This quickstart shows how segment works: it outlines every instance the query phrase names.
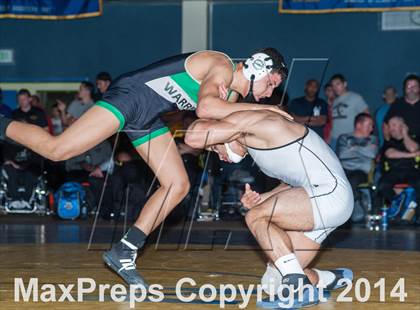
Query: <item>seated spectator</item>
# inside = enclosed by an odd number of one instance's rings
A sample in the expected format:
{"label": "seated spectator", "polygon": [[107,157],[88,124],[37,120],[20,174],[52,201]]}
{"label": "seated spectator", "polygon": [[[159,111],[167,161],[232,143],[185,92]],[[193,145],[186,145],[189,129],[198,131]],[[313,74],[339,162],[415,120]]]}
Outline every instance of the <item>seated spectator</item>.
{"label": "seated spectator", "polygon": [[289,111],[293,116],[295,121],[302,124],[306,125],[316,132],[319,136],[323,137],[323,130],[328,118],[328,107],[326,102],[318,97],[319,85],[318,81],[314,79],[311,79],[306,82],[304,91],[306,95],[292,100],[289,107]]}
{"label": "seated spectator", "polygon": [[337,153],[347,176],[352,187],[355,199],[358,199],[357,194],[357,186],[368,181],[368,174],[372,167],[372,162],[375,158],[377,153],[377,145],[375,136],[372,135],[373,127],[373,119],[368,113],[361,113],[356,116],[354,123],[354,132],[340,135],[337,145]]}
{"label": "seated spectator", "polygon": [[104,92],[105,93],[112,81],[111,76],[108,72],[101,72],[97,74],[96,79],[96,86],[98,91],[99,92],[95,93],[94,100],[97,101],[101,100],[103,96]]}
{"label": "seated spectator", "polygon": [[331,133],[333,124],[332,121],[333,120],[332,115],[332,111],[333,103],[336,97],[334,93],[333,89],[330,83],[327,83],[324,87],[324,93],[327,100],[328,113],[327,116],[327,121],[324,127],[324,130],[323,135],[324,139],[327,144],[330,144],[331,138]]}
{"label": "seated spectator", "polygon": [[[44,162],[41,156],[34,153],[28,149],[20,145],[13,143],[6,143],[4,149],[4,165],[7,167],[9,175],[16,175],[14,171],[24,177],[22,179],[33,180],[25,184],[31,188],[25,188],[27,193],[31,193],[33,187],[36,182],[37,178],[41,173],[44,168]],[[27,89],[21,89],[17,95],[18,108],[12,111],[12,119],[32,124],[48,130],[48,125],[45,113],[40,109],[32,106],[30,102],[31,94]]]}
{"label": "seated spectator", "polygon": [[410,136],[420,143],[420,80],[419,76],[415,75],[408,75],[404,81],[403,85],[404,93],[404,97],[398,99],[390,108],[386,116],[386,120],[388,120],[394,116],[398,116],[402,118],[409,129]]}
{"label": "seated spectator", "polygon": [[60,111],[57,104],[56,104],[52,107],[51,112],[51,118],[50,116],[51,122],[51,134],[56,135],[57,135],[61,134],[64,130],[63,122],[61,116]]}
{"label": "seated spectator", "polygon": [[62,101],[57,99],[57,106],[60,112],[60,116],[63,122],[64,126],[69,126],[79,118],[89,109],[94,105],[93,96],[94,90],[94,86],[91,82],[82,81],[79,88],[77,99],[70,103],[70,104],[67,108],[66,104]]}
{"label": "seated spectator", "polygon": [[31,105],[31,101],[30,100],[31,96],[30,92],[26,89],[22,89],[17,93],[18,108],[12,111],[12,119],[15,120],[24,122],[39,126],[48,131],[48,124],[46,116],[43,110],[40,109]]}
{"label": "seated spectator", "polygon": [[369,113],[368,107],[362,96],[352,91],[349,91],[347,82],[344,76],[340,74],[336,74],[331,78],[330,82],[336,97],[333,103],[333,125],[331,135],[331,142],[330,144],[333,150],[336,150],[336,146],[338,138],[341,134],[349,133],[353,130],[354,122],[356,116],[361,113]]}
{"label": "seated spectator", "polygon": [[[376,207],[381,207],[385,198],[385,202],[391,202],[395,195],[393,188],[395,184],[405,183],[410,185],[416,190],[417,202],[419,206],[420,194],[420,182],[419,155],[420,157],[419,145],[415,140],[410,137],[408,127],[401,117],[395,116],[388,120],[388,124],[390,137],[389,141],[385,141],[381,153],[382,159],[383,173],[378,183],[377,189],[378,193]],[[418,206],[417,212],[420,210]]]}
{"label": "seated spectator", "polygon": [[395,103],[397,94],[395,88],[391,86],[389,86],[384,89],[383,95],[383,99],[384,103],[380,106],[376,112],[375,118],[376,122],[376,127],[378,135],[379,145],[382,148],[384,141],[389,139],[388,128],[385,122],[385,118],[391,106],[391,105]]}
{"label": "seated spectator", "polygon": [[[114,161],[112,159],[112,149],[110,143],[105,140],[105,141],[92,148],[92,149],[81,155],[71,158],[65,162],[65,168],[67,172],[66,181],[87,182],[90,184],[89,188],[92,195],[90,203],[91,208],[98,207],[102,193],[104,193],[104,197],[102,200],[103,208],[106,210],[112,209],[113,198],[112,195],[113,192],[111,188],[107,188],[105,191],[101,191],[105,185],[105,177],[107,173],[112,173],[114,165]],[[111,187],[111,181],[107,186]]]}

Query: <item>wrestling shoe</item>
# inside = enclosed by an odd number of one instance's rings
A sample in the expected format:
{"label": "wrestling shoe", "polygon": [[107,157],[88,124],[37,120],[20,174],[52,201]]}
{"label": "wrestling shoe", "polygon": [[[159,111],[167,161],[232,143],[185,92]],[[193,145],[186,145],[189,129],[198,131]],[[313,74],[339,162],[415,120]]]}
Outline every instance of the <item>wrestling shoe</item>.
{"label": "wrestling shoe", "polygon": [[103,254],[103,259],[106,265],[108,266],[122,278],[127,284],[132,285],[143,286],[148,289],[148,286],[144,279],[138,272],[136,269],[137,248],[132,248],[120,241],[120,242],[114,245],[111,250],[107,251]]}
{"label": "wrestling shoe", "polygon": [[339,280],[346,279],[350,280],[351,283],[353,279],[353,273],[351,269],[345,268],[338,268],[336,269],[326,270],[333,273],[334,273],[335,277],[334,281],[325,287],[324,290],[330,291],[333,290],[340,289],[346,286],[348,284],[345,282]]}
{"label": "wrestling shoe", "polygon": [[[305,287],[300,290],[296,290],[295,292],[289,293],[289,290],[285,288],[283,291],[283,297],[281,300],[277,295],[272,301],[270,298],[266,298],[261,301],[257,301],[257,307],[261,308],[270,309],[297,309],[312,306],[317,304],[321,301],[320,298],[320,291],[316,287],[311,284],[309,280],[305,275],[297,274],[289,274],[283,278],[282,285],[289,285],[289,283],[299,283],[299,279]],[[330,295],[327,291],[327,294],[322,294],[322,296],[325,300],[329,298]]]}

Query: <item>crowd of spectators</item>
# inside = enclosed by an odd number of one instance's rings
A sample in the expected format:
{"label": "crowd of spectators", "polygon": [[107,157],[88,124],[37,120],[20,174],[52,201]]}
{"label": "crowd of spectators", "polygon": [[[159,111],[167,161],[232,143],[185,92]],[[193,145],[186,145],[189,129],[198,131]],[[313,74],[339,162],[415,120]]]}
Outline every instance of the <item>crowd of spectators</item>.
{"label": "crowd of spectators", "polygon": [[[412,187],[417,191],[417,205],[420,197],[420,149],[420,78],[415,75],[408,75],[403,82],[402,96],[398,97],[396,88],[392,86],[385,87],[382,96],[383,102],[374,114],[369,109],[374,103],[367,104],[361,95],[349,89],[347,79],[341,74],[334,74],[323,87],[317,79],[308,79],[304,86],[302,97],[293,98],[288,103],[288,96],[277,89],[268,101],[283,106],[294,117],[295,121],[308,126],[323,138],[336,153],[342,164],[354,192],[355,199],[358,199],[358,185],[369,182],[376,186],[375,203],[377,208],[391,201],[396,193],[394,186],[402,183]],[[144,201],[147,194],[155,187],[153,175],[121,133],[118,138],[114,136],[85,153],[69,160],[63,164],[43,162],[42,168],[50,170],[51,184],[55,189],[62,183],[68,180],[76,180],[80,182],[88,182],[93,196],[93,206],[98,204],[105,178],[109,174],[109,180],[107,184],[111,189],[103,192],[107,196],[103,200],[104,218],[115,212],[115,202],[121,201],[121,189],[126,188],[128,184],[137,184],[135,193],[142,193],[137,201]],[[106,71],[97,74],[96,85],[86,81],[81,82],[77,95],[71,103],[60,100],[47,108],[37,95],[31,95],[27,89],[20,90],[17,94],[18,109],[12,110],[0,102],[0,114],[44,128],[54,135],[60,134],[92,107],[96,101],[100,100],[111,83],[111,76]],[[276,184],[256,172],[252,164],[247,162],[236,165],[229,165],[219,162],[216,157],[211,157],[210,164],[204,159],[205,153],[188,147],[183,141],[183,132],[195,118],[194,112],[177,112],[165,116],[165,120],[172,131],[192,184],[200,183],[203,170],[208,169],[214,178],[212,182],[214,189],[209,203],[219,210],[222,204],[223,194],[229,191],[229,183],[236,170],[243,171],[251,171],[259,191],[269,190]],[[4,164],[20,169],[20,165],[16,158],[22,150],[15,146],[15,153],[3,150]],[[33,155],[34,161],[39,164],[40,159]],[[117,142],[114,154],[113,147]]]}
{"label": "crowd of spectators", "polygon": [[[307,125],[320,135],[331,147],[337,154],[349,180],[356,200],[360,199],[359,186],[369,184],[376,189],[373,199],[373,212],[379,212],[383,205],[389,205],[402,188],[410,187],[415,189],[417,206],[419,206],[420,196],[420,155],[419,151],[420,135],[420,78],[416,75],[408,75],[403,82],[403,95],[398,97],[396,88],[388,85],[384,90],[382,96],[383,102],[375,112],[369,111],[369,106],[361,95],[348,89],[348,82],[342,74],[334,74],[324,88],[325,101],[319,98],[319,92],[320,86],[317,80],[311,79],[306,82],[304,96],[291,100],[288,110],[297,122]],[[417,221],[420,225],[420,207],[416,207]]]}

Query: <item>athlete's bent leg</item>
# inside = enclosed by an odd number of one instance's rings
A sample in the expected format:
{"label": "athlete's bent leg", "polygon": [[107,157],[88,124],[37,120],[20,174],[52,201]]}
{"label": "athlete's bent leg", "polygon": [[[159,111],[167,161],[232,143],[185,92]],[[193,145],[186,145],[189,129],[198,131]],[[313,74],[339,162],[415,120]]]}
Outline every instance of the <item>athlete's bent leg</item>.
{"label": "athlete's bent leg", "polygon": [[[315,304],[319,302],[318,291],[311,283],[298,259],[291,239],[287,231],[291,230],[300,231],[308,231],[313,229],[314,225],[314,221],[311,202],[306,192],[303,188],[294,188],[277,193],[259,205],[249,210],[246,215],[246,223],[261,247],[267,256],[282,275],[282,284],[287,285],[288,289],[283,289],[281,295],[287,294],[289,302],[293,303],[288,305],[296,308]],[[303,299],[300,299],[300,288],[303,289]],[[281,308],[280,303],[276,302],[276,307]]]}
{"label": "athlete's bent leg", "polygon": [[310,199],[306,192],[303,188],[294,188],[280,192],[266,200],[261,204],[249,210],[245,217],[247,225],[270,260],[275,262],[277,258],[293,252],[293,246],[287,231],[308,231],[313,229],[314,225],[312,206]]}
{"label": "athlete's bent leg", "polygon": [[178,203],[180,203],[189,191],[190,187],[188,176],[181,157],[171,134],[169,132],[151,140],[147,143],[136,148],[138,152],[153,171],[160,184],[159,189],[152,195],[144,206],[135,224],[140,229],[147,235],[155,229],[166,217]]}
{"label": "athlete's bent leg", "polygon": [[[312,240],[306,236],[303,232],[293,231],[288,231],[286,232],[289,237],[292,244],[293,251],[297,258],[306,275],[309,279],[312,284],[315,285],[318,283],[318,273],[312,269],[308,268],[309,264],[312,262],[319,252],[320,244]],[[269,285],[273,285],[275,293],[280,285],[281,285],[283,277],[279,271],[272,263],[268,263],[266,270],[263,276],[262,275],[261,283],[265,289],[266,293],[270,294]]]}
{"label": "athlete's bent leg", "polygon": [[66,130],[61,134],[57,136],[53,136],[43,129],[37,126],[21,122],[13,121],[7,126],[6,132],[6,136],[12,140],[30,149],[44,157],[54,161],[65,160],[83,153],[109,137],[117,131],[120,124],[118,119],[109,111],[101,107],[93,106]]}
{"label": "athlete's bent leg", "polygon": [[176,205],[185,197],[189,190],[190,186],[187,174],[176,146],[170,133],[169,132],[154,138],[147,143],[141,145],[136,148],[139,153],[153,171],[160,184],[159,189],[152,195],[144,206],[135,224],[118,243],[114,245],[110,251],[105,252],[103,256],[105,263],[115,271],[129,284],[147,286],[142,276],[137,272],[135,263],[137,255],[137,250],[141,248],[145,243],[147,237],[165,218]]}

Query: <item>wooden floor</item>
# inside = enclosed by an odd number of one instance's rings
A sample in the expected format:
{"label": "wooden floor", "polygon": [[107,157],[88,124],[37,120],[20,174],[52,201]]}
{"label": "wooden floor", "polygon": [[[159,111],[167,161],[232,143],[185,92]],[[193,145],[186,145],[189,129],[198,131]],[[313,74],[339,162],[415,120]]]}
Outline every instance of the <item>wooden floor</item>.
{"label": "wooden floor", "polygon": [[[119,303],[112,301],[108,294],[104,302],[98,302],[98,292],[87,295],[83,303],[76,302],[52,303],[14,301],[14,278],[23,278],[25,285],[30,278],[39,278],[39,283],[64,284],[77,283],[77,278],[92,278],[98,284],[111,284],[124,283],[117,276],[104,266],[101,259],[102,251],[86,251],[86,244],[48,244],[32,245],[0,245],[0,309],[130,309],[127,302]],[[165,300],[159,303],[144,302],[136,305],[136,309],[218,309],[220,304],[200,304],[198,300],[193,303],[181,303],[174,294],[174,288],[178,280],[184,277],[193,278],[198,284],[211,283],[217,286],[228,283],[246,285],[259,283],[259,279],[265,268],[260,252],[241,248],[241,250],[224,250],[220,247],[212,250],[176,250],[156,250],[150,245],[137,261],[142,273],[150,283],[158,283],[164,286]],[[420,252],[412,251],[396,251],[341,249],[336,248],[322,252],[316,266],[320,268],[328,268],[347,267],[353,269],[356,279],[363,277],[369,280],[371,288],[371,296],[367,302],[337,303],[336,298],[339,292],[333,292],[329,301],[309,309],[420,309]],[[405,278],[405,289],[408,295],[404,303],[400,303],[397,298],[390,298],[390,291],[399,278]],[[379,289],[372,287],[381,277],[386,279],[386,302],[379,302]],[[227,305],[226,309],[238,309],[241,301],[238,297],[236,304]],[[246,309],[255,309],[256,293]],[[57,286],[57,298],[62,295]],[[354,287],[348,296],[354,296]],[[77,299],[77,295],[73,289],[72,293]]]}

